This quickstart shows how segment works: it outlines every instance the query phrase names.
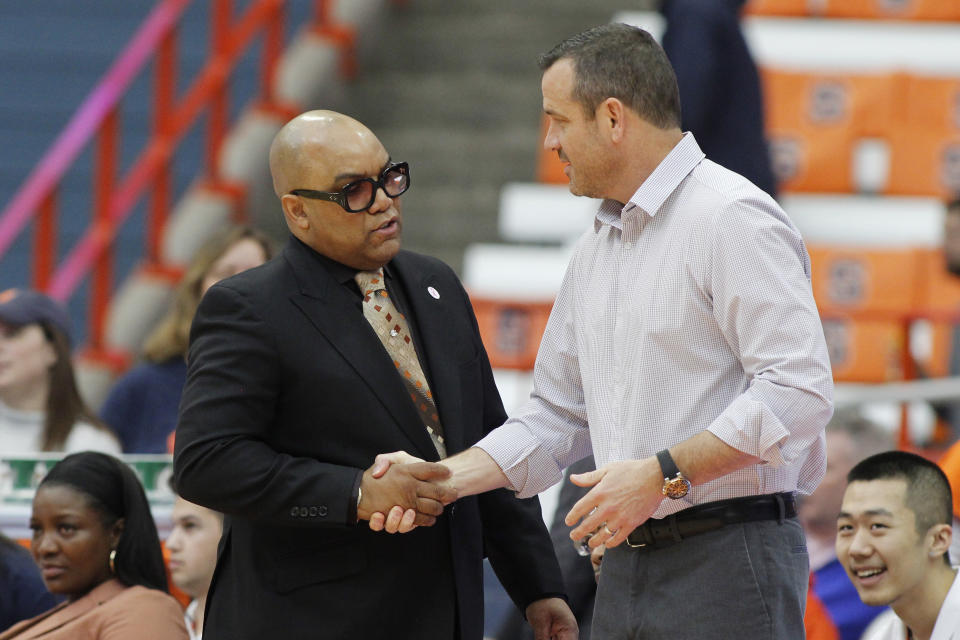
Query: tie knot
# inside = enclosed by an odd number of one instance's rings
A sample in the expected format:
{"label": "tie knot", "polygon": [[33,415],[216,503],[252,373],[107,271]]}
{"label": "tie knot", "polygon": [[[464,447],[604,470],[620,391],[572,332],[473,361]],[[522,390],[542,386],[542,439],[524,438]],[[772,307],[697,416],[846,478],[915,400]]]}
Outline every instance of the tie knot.
{"label": "tie knot", "polygon": [[356,274],[355,280],[359,287],[361,292],[364,296],[372,294],[374,292],[385,288],[383,272],[382,268],[375,271],[361,271]]}

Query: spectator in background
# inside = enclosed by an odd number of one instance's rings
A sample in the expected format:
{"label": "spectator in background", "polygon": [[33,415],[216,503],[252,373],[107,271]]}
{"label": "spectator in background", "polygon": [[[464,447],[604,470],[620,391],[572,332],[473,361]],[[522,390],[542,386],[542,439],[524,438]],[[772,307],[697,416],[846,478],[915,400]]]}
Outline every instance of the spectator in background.
{"label": "spectator in background", "polygon": [[837,524],[837,554],[863,601],[872,605],[890,605],[899,619],[891,618],[879,627],[872,627],[867,640],[902,640],[905,636],[914,640],[955,640],[960,629],[960,577],[950,565],[947,554],[951,539],[952,496],[950,486],[943,472],[933,463],[918,455],[901,451],[888,451],[863,460],[850,471]]}
{"label": "spectator in background", "polygon": [[892,447],[891,436],[877,425],[861,416],[858,410],[846,409],[836,412],[826,429],[827,468],[823,480],[812,494],[801,499],[798,514],[806,534],[812,573],[812,590],[824,606],[829,617],[838,630],[841,640],[858,640],[867,626],[885,608],[866,605],[860,599],[843,566],[837,558],[835,547],[837,527],[837,516],[840,510],[847,475],[858,461]]}
{"label": "spectator in background", "polygon": [[273,252],[269,238],[253,228],[243,226],[234,228],[212,239],[197,252],[178,287],[173,304],[166,315],[145,341],[144,352],[145,362],[137,366],[117,381],[101,410],[102,418],[117,432],[125,453],[167,453],[169,437],[176,425],[179,402],[186,376],[186,360],[190,326],[201,298],[208,288],[220,280],[266,262]]}
{"label": "spectator in background", "polygon": [[185,622],[191,640],[201,640],[206,599],[216,564],[218,543],[222,532],[223,517],[220,513],[195,504],[177,496],[171,515],[173,528],[165,543],[170,554],[169,563],[171,581],[192,599],[185,612]]}
{"label": "spectator in background", "polygon": [[38,616],[19,623],[0,635],[0,640],[24,640],[41,636],[46,640],[108,640],[134,638],[138,640],[187,640],[181,607],[168,593],[160,542],[144,491],[134,472],[120,460],[102,453],[83,452],[70,455],[54,466],[41,482],[34,497],[30,522],[33,555],[42,572],[44,583],[51,592],[66,597],[66,602]]}
{"label": "spectator in background", "polygon": [[84,403],[77,388],[70,349],[70,321],[65,308],[44,294],[22,289],[9,289],[0,293],[0,454],[31,454],[39,452],[71,452],[83,450],[96,450],[118,454],[121,448],[115,437]]}
{"label": "spectator in background", "polygon": [[55,606],[57,601],[44,585],[39,572],[28,551],[16,542],[0,533],[0,633],[15,623],[39,614]]}
{"label": "spectator in background", "polygon": [[764,108],[759,75],[740,27],[740,11],[747,0],[663,0],[661,11],[667,23],[662,39],[662,45],[676,73],[682,107],[681,124],[683,130],[692,132],[707,158],[745,177],[773,197],[777,197],[777,189],[764,130]]}

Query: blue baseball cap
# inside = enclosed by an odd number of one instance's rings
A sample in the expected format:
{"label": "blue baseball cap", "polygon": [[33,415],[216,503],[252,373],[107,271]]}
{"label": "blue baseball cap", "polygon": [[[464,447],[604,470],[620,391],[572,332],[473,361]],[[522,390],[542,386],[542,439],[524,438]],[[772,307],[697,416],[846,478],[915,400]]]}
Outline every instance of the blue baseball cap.
{"label": "blue baseball cap", "polygon": [[0,321],[11,325],[20,326],[36,323],[46,323],[56,328],[64,334],[69,341],[71,337],[71,324],[69,316],[65,307],[48,296],[38,292],[30,290],[12,288],[0,292]]}

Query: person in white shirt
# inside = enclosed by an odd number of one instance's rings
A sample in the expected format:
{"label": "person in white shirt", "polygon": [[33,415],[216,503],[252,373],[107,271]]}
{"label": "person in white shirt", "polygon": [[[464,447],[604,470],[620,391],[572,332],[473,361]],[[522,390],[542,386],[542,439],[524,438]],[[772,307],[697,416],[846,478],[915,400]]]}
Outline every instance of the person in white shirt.
{"label": "person in white shirt", "polygon": [[798,514],[806,536],[813,578],[811,588],[823,605],[843,640],[860,640],[864,631],[875,617],[886,609],[880,607],[872,607],[861,602],[857,592],[836,555],[837,515],[840,511],[847,474],[860,461],[874,454],[889,450],[894,446],[890,432],[864,417],[857,408],[845,408],[837,411],[826,428],[827,469],[823,480],[814,492],[800,500]]}
{"label": "person in white shirt", "polygon": [[217,548],[222,532],[223,517],[220,513],[177,497],[171,515],[173,528],[165,543],[169,553],[169,568],[172,582],[192,599],[185,612],[185,622],[191,640],[201,640],[206,599],[217,561]]}
{"label": "person in white shirt", "polygon": [[28,455],[41,452],[73,452],[92,450],[118,455],[121,450],[118,440],[87,406],[81,397],[76,383],[70,351],[70,323],[66,308],[47,296],[33,290],[10,289],[0,292],[0,455]]}
{"label": "person in white shirt", "polygon": [[915,640],[960,640],[960,579],[957,569],[950,566],[948,553],[952,536],[952,494],[947,478],[937,465],[918,455],[900,451],[891,451],[872,456],[857,464],[847,476],[848,482],[837,524],[836,552],[864,603],[872,605],[889,605],[897,615],[871,628],[866,640],[903,640],[906,625],[906,637]]}
{"label": "person in white shirt", "polygon": [[[811,493],[823,476],[826,465],[824,427],[832,413],[832,378],[822,327],[810,286],[810,261],[799,232],[775,200],[749,181],[707,159],[691,133],[681,131],[677,81],[665,53],[647,32],[624,24],[606,24],[571,37],[541,57],[543,108],[550,122],[543,146],[559,154],[573,194],[604,199],[592,224],[580,238],[551,313],[537,357],[533,392],[527,404],[472,448],[442,461],[454,472],[450,481],[460,497],[509,486],[521,497],[533,496],[561,479],[563,468],[593,452],[598,470],[570,477],[576,485],[591,488],[566,516],[572,538],[608,548],[598,587],[592,637],[696,638],[769,640],[802,637],[809,562],[803,531],[796,517],[796,493]],[[414,517],[395,507],[369,525],[398,532]]]}

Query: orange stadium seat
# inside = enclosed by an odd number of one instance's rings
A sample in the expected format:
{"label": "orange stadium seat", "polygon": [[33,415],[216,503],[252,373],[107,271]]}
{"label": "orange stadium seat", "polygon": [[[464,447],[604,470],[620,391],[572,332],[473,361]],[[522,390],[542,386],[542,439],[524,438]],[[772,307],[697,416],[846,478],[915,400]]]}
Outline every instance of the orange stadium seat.
{"label": "orange stadium seat", "polygon": [[820,247],[812,246],[808,248],[811,260],[813,292],[820,310],[847,312],[874,311],[889,314],[909,311],[918,307],[921,302],[919,289],[921,259],[916,249],[879,249]]}
{"label": "orange stadium seat", "polygon": [[834,379],[841,382],[889,382],[903,379],[903,358],[905,344],[901,322],[889,320],[865,320],[834,314],[823,314],[823,327],[831,363]]}
{"label": "orange stadium seat", "polygon": [[916,249],[918,264],[919,286],[919,294],[918,304],[920,309],[936,312],[960,312],[960,277],[951,274],[947,269],[942,249]]}
{"label": "orange stadium seat", "polygon": [[885,138],[893,128],[899,114],[902,76],[893,74],[857,75],[823,74],[764,69],[762,73],[765,97],[765,114],[774,170],[784,191],[851,192],[855,190],[853,171],[853,153],[856,142],[862,138]]}
{"label": "orange stadium seat", "polygon": [[920,260],[917,250],[907,249],[884,250],[855,248],[810,247],[813,292],[823,319],[824,329],[835,379],[839,381],[864,382],[882,382],[904,378],[903,363],[905,345],[904,320],[919,304],[918,288]]}
{"label": "orange stadium seat", "polygon": [[937,248],[917,251],[920,264],[920,305],[918,310],[921,316],[929,314],[929,323],[931,332],[930,359],[921,364],[926,375],[933,377],[950,375],[949,364],[952,355],[954,320],[943,315],[957,314],[960,323],[960,278],[949,273],[946,268],[942,251]]}
{"label": "orange stadium seat", "polygon": [[482,338],[492,366],[496,368],[529,370],[533,368],[542,335],[552,307],[552,302],[515,302],[472,297],[472,302]]}
{"label": "orange stadium seat", "polygon": [[960,0],[826,0],[822,13],[825,17],[842,18],[858,18],[932,20],[940,20],[945,21],[960,20]]}
{"label": "orange stadium seat", "polygon": [[771,69],[764,69],[762,73],[765,99],[765,114],[767,123],[774,127],[809,127],[816,130],[837,128],[851,131],[855,137],[886,137],[899,119],[900,97],[903,92],[904,75],[891,73],[862,75],[812,73]]}
{"label": "orange stadium seat", "polygon": [[904,77],[903,125],[897,129],[891,137],[891,151],[890,174],[886,190],[890,194],[929,195],[947,198],[960,194],[960,78],[917,76]]}
{"label": "orange stadium seat", "polygon": [[893,133],[890,139],[891,150],[890,171],[885,192],[898,195],[925,195],[949,198],[960,194],[960,131],[950,134],[924,127],[905,127]]}
{"label": "orange stadium seat", "polygon": [[796,127],[790,128],[769,126],[766,131],[770,147],[772,168],[782,190],[788,192],[837,192],[848,193],[854,191],[853,154],[854,138],[845,130],[817,130],[807,127]]}
{"label": "orange stadium seat", "polygon": [[911,75],[904,79],[905,108],[903,120],[905,126],[917,128],[928,128],[934,131],[942,132],[947,135],[960,132],[960,77],[940,77]]}
{"label": "orange stadium seat", "polygon": [[744,13],[748,15],[789,16],[799,17],[808,15],[809,12],[807,0],[749,0],[744,9]]}

